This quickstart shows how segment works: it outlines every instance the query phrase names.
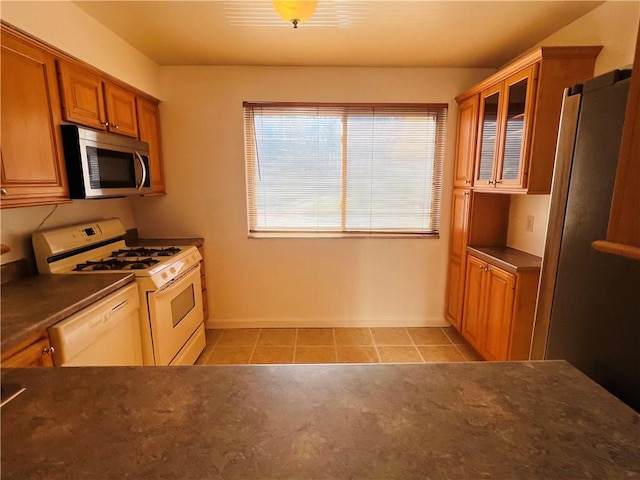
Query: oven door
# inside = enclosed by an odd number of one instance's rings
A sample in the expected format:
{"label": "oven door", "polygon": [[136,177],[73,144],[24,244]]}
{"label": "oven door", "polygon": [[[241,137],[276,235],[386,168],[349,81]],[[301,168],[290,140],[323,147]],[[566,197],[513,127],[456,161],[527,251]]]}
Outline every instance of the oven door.
{"label": "oven door", "polygon": [[168,365],[197,329],[204,322],[200,274],[200,265],[198,264],[171,283],[157,291],[147,292],[155,365]]}

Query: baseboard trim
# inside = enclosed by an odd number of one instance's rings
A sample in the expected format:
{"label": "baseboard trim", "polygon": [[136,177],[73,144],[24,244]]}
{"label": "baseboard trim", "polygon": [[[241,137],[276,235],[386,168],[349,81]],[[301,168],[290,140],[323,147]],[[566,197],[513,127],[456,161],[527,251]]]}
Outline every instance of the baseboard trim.
{"label": "baseboard trim", "polygon": [[331,320],[323,319],[294,318],[264,319],[213,319],[209,318],[205,323],[205,327],[210,329],[235,328],[327,328],[354,327],[447,327],[451,325],[442,317],[432,318],[419,320],[415,319],[403,321],[382,319],[376,320],[365,319],[361,320],[352,320],[346,321],[338,319]]}

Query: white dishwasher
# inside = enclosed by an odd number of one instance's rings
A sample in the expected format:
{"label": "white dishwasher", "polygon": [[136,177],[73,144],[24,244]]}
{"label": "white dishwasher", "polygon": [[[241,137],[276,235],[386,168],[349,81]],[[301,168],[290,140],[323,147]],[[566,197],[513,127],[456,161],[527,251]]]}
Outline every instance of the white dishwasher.
{"label": "white dishwasher", "polygon": [[50,342],[54,350],[53,357],[55,366],[117,366],[142,365],[142,353],[139,318],[139,300],[137,286],[134,282],[101,299],[48,329]]}

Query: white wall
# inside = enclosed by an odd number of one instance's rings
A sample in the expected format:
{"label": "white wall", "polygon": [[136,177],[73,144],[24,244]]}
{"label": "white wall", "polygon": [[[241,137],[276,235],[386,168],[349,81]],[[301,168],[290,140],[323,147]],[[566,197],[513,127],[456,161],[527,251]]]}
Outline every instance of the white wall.
{"label": "white wall", "polygon": [[[538,44],[543,46],[602,45],[603,48],[596,61],[594,75],[598,75],[617,68],[621,68],[632,64],[640,15],[640,1],[609,1],[550,36]],[[540,256],[543,254],[549,210],[549,195],[534,195],[524,196],[513,195],[510,212],[508,238],[507,242],[509,246]],[[530,214],[535,218],[533,232],[526,231],[526,219]]]}
{"label": "white wall", "polygon": [[[134,202],[138,225],[143,236],[195,235],[204,236],[211,325],[247,325],[443,325],[443,320],[451,183],[457,110],[454,96],[494,71],[470,69],[307,68],[300,67],[162,67],[162,97],[161,112],[168,195],[161,198],[140,198]],[[242,103],[246,101],[381,102],[428,102],[449,103],[442,225],[441,239],[247,239]]]}
{"label": "white wall", "polygon": [[[156,64],[97,22],[68,0],[38,2],[22,1],[12,2],[2,1],[0,15],[3,20],[62,50],[67,52],[144,91],[157,96],[159,91],[159,68]],[[12,250],[1,257],[2,264],[23,258],[33,261],[30,240],[31,233],[52,210],[54,206],[41,206],[0,210],[0,231],[1,243],[8,245]],[[42,227],[44,229],[102,218],[120,217],[126,228],[134,228],[135,222],[130,199],[112,200],[79,200],[59,205]]]}

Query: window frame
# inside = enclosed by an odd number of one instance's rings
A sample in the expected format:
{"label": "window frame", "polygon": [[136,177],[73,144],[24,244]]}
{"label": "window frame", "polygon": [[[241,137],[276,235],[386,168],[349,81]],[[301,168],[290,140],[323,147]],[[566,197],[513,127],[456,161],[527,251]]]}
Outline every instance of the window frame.
{"label": "window frame", "polygon": [[[436,239],[440,238],[441,224],[440,225],[444,167],[446,148],[446,138],[449,103],[358,103],[348,102],[344,103],[326,102],[259,102],[243,101],[243,108],[246,187],[248,238],[255,238],[427,238]],[[247,113],[247,108],[253,112],[253,108],[310,108],[344,109],[342,113],[342,126],[343,130],[341,154],[342,158],[341,189],[341,230],[284,230],[272,229],[266,230],[252,229],[251,218],[257,218],[256,187],[256,167],[249,168],[250,161],[257,159],[257,138],[253,113]],[[432,191],[431,206],[429,210],[431,218],[436,217],[436,228],[430,232],[412,232],[373,230],[346,230],[347,206],[347,175],[348,155],[346,145],[348,136],[346,119],[349,115],[349,109],[369,108],[385,110],[416,110],[441,109],[443,112],[436,112]],[[252,142],[248,140],[247,131],[250,127],[252,129],[251,136]]]}

